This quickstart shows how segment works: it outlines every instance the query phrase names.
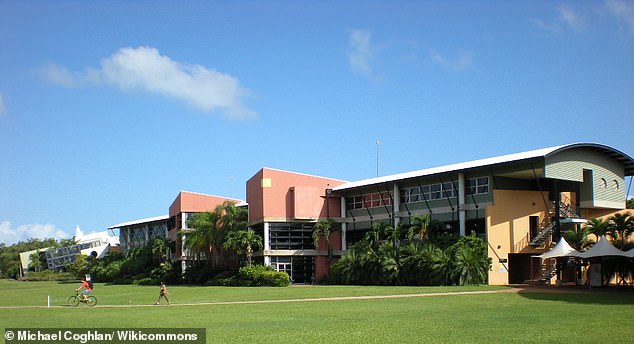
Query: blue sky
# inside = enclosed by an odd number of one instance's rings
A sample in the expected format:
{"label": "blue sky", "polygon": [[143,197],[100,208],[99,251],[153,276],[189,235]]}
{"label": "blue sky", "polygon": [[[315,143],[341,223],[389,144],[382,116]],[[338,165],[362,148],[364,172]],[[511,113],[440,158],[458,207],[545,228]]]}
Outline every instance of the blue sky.
{"label": "blue sky", "polygon": [[167,214],[169,205],[181,190],[245,199],[245,182],[263,166],[353,181],[376,176],[378,147],[379,174],[384,175],[576,142],[599,142],[634,157],[634,1],[626,1],[406,1],[188,1],[178,5],[162,1],[0,1],[0,242],[11,243],[31,237],[71,237],[77,224],[86,232],[100,231],[120,222]]}

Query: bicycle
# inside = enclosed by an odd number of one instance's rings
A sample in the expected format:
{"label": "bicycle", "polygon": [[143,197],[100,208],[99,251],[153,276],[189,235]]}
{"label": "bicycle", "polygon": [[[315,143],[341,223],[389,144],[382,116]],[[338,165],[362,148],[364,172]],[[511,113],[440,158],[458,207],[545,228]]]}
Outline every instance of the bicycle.
{"label": "bicycle", "polygon": [[85,304],[90,307],[94,307],[97,303],[97,299],[95,296],[91,295],[87,296],[86,300],[83,300],[80,293],[76,291],[76,294],[69,297],[68,300],[68,305],[72,307],[76,307],[78,306],[80,302]]}

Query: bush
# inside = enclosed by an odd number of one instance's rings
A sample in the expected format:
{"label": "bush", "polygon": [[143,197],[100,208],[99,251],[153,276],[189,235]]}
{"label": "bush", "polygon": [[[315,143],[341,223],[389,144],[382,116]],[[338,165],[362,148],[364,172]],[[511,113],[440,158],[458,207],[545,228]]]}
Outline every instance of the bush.
{"label": "bush", "polygon": [[205,284],[211,286],[240,286],[240,281],[238,277],[235,273],[230,271],[226,271],[215,276]]}
{"label": "bush", "polygon": [[218,274],[219,272],[205,264],[197,264],[187,267],[183,276],[183,282],[187,284],[194,284],[203,285],[214,276]]}
{"label": "bush", "polygon": [[281,287],[285,287],[290,285],[290,279],[287,273],[285,272],[269,271],[265,271],[261,276],[261,281],[263,286]]}
{"label": "bush", "polygon": [[152,278],[147,277],[145,278],[138,279],[133,281],[132,284],[139,285],[159,285],[160,281],[157,280]]}
{"label": "bush", "polygon": [[31,272],[17,280],[22,281],[78,281],[72,273],[66,272],[62,272],[60,273],[49,270],[45,270],[41,272]]}
{"label": "bush", "polygon": [[275,271],[271,266],[254,265],[240,268],[238,277],[242,286],[264,286],[281,287],[290,285],[290,279],[287,273]]}

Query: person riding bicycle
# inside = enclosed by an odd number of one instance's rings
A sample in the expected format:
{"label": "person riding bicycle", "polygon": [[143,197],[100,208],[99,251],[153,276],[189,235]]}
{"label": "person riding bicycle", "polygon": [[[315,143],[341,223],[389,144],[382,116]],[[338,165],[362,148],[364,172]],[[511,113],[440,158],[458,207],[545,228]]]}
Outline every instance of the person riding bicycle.
{"label": "person riding bicycle", "polygon": [[82,278],[82,285],[78,288],[75,291],[79,293],[82,289],[86,289],[81,293],[82,302],[87,302],[87,294],[91,293],[93,288],[93,284],[92,284],[90,275],[86,274],[84,278],[83,280]]}

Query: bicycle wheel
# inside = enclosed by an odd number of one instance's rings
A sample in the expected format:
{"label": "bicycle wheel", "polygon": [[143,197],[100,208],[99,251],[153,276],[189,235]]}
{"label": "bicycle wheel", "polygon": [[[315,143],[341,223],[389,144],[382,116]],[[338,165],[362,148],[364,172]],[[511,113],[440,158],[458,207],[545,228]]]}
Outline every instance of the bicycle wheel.
{"label": "bicycle wheel", "polygon": [[87,299],[87,305],[90,307],[94,307],[97,303],[97,298],[94,296],[88,296]]}
{"label": "bicycle wheel", "polygon": [[72,307],[77,307],[79,303],[79,297],[75,295],[68,297],[68,305]]}

